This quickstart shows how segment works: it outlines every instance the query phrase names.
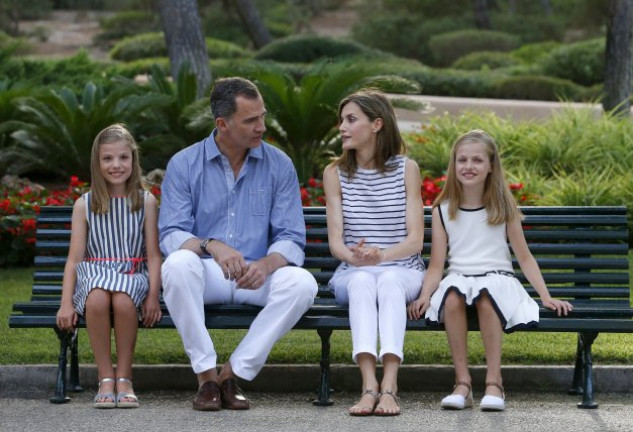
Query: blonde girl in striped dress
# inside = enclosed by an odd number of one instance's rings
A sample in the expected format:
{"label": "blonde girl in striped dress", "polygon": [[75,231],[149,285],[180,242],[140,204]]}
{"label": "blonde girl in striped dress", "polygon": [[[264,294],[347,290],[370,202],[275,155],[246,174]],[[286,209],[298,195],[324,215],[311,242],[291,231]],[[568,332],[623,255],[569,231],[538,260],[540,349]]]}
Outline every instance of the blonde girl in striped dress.
{"label": "blonde girl in striped dress", "polygon": [[[79,315],[84,317],[98,372],[99,390],[93,401],[94,408],[138,408],[138,400],[134,393],[131,380],[133,356],[139,319],[147,326],[152,326],[162,318],[159,302],[161,256],[158,245],[157,220],[158,212],[157,199],[142,187],[138,148],[129,131],[122,124],[114,124],[101,131],[94,140],[91,157],[91,190],[76,200],[73,210],[70,249],[64,272],[61,306],[57,314],[57,324],[60,329],[70,331],[76,327]],[[116,372],[111,357],[111,328],[114,328],[117,359]]]}
{"label": "blonde girl in striped dress", "polygon": [[[342,261],[330,282],[338,303],[348,306],[353,345],[352,359],[359,365],[363,384],[360,400],[348,410],[351,415],[362,416],[372,415],[389,416],[400,414],[400,409],[397,394],[397,372],[403,357],[403,347],[406,324],[406,304],[416,298],[420,291],[425,271],[420,255],[424,231],[420,173],[416,162],[403,156],[405,149],[391,104],[382,92],[371,90],[363,90],[348,96],[339,105],[340,130],[343,143],[343,155],[325,169],[324,174],[329,245],[333,256]],[[383,363],[383,376],[380,384],[376,377],[376,359]],[[376,352],[379,339],[381,352]]]}

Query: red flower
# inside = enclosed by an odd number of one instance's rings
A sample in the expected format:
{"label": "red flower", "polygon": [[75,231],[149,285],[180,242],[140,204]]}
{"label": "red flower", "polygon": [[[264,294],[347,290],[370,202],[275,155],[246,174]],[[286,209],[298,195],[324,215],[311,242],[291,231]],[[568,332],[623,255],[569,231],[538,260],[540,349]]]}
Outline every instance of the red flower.
{"label": "red flower", "polygon": [[317,187],[317,182],[315,178],[311,177],[307,182],[309,187]]}
{"label": "red flower", "polygon": [[70,179],[70,186],[72,187],[78,187],[80,182],[78,177],[76,176],[71,176]]}

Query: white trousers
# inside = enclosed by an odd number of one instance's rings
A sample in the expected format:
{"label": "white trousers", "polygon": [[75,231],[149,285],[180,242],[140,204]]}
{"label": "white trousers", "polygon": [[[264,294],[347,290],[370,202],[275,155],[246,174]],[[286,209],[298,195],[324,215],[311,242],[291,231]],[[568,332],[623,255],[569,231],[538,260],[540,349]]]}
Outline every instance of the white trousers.
{"label": "white trousers", "polygon": [[385,354],[394,354],[402,360],[407,317],[406,309],[407,303],[415,299],[420,293],[425,272],[401,267],[367,266],[365,267],[353,267],[335,273],[329,284],[334,288],[337,303],[349,306],[349,316],[353,346],[352,358],[356,363],[358,353],[368,353],[376,357],[378,338],[380,342],[380,361]]}
{"label": "white trousers", "polygon": [[162,266],[163,297],[170,314],[183,341],[184,348],[190,359],[194,373],[200,373],[216,367],[217,358],[214,346],[206,327],[204,309],[204,304],[250,304],[264,307],[251,325],[246,335],[231,356],[229,362],[236,375],[247,380],[253,380],[263,366],[275,342],[290,330],[313,303],[318,289],[314,277],[306,270],[298,267],[288,266],[280,268],[269,276],[263,286],[256,290],[238,289],[235,282],[226,280],[219,265],[212,259],[202,259],[192,251],[180,250],[169,255]]}

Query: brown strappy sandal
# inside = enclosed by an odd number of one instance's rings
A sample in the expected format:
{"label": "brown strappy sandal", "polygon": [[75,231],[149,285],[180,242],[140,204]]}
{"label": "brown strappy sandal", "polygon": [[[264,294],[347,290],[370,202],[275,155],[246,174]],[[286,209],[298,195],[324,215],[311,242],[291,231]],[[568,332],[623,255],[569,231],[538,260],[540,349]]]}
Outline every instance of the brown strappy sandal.
{"label": "brown strappy sandal", "polygon": [[365,407],[369,410],[362,408],[361,411],[355,412],[349,411],[350,416],[370,416],[374,414],[374,410],[378,402],[380,397],[380,393],[372,389],[365,389],[361,394],[361,399],[367,394],[371,395],[374,399],[374,404],[370,407]]}

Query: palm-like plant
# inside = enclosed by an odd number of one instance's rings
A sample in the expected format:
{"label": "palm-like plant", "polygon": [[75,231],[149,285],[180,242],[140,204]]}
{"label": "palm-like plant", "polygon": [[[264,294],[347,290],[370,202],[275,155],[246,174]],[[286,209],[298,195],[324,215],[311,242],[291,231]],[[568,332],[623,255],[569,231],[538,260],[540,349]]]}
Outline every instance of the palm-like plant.
{"label": "palm-like plant", "polygon": [[349,62],[334,64],[321,63],[312,68],[299,82],[289,75],[270,72],[265,70],[255,73],[254,78],[264,99],[268,112],[268,137],[291,157],[296,167],[300,182],[305,183],[312,176],[319,174],[327,157],[336,149],[337,123],[337,104],[346,96],[354,91],[364,87],[372,87],[394,93],[408,93],[419,92],[419,87],[417,83],[395,76],[378,76],[362,65]]}
{"label": "palm-like plant", "polygon": [[164,71],[159,66],[152,66],[149,82],[149,91],[164,96],[166,103],[153,107],[153,111],[158,121],[157,123],[149,123],[139,131],[141,138],[140,142],[144,164],[148,169],[164,167],[169,158],[177,151],[208,136],[213,128],[213,121],[210,115],[209,102],[205,99],[197,99],[197,83],[195,74],[186,65],[180,69],[175,83],[168,79]]}
{"label": "palm-like plant", "polygon": [[[32,86],[24,82],[11,82],[8,80],[2,80],[0,83],[0,119],[7,121],[11,119],[16,119],[18,115],[15,105],[18,99],[27,95],[33,92]],[[0,132],[0,150],[8,147],[11,143],[10,133],[8,131]],[[10,161],[0,161],[0,177],[6,172]]]}
{"label": "palm-like plant", "polygon": [[33,173],[67,179],[71,175],[76,175],[83,179],[90,179],[90,156],[93,139],[100,130],[115,122],[125,122],[133,132],[145,119],[143,113],[153,107],[167,102],[165,96],[144,92],[136,86],[120,85],[107,94],[103,86],[87,83],[80,97],[67,88],[62,88],[59,92],[53,90],[34,96],[17,99],[17,108],[21,115],[21,119],[7,121],[0,124],[0,131],[10,131],[15,144],[0,151],[0,162],[8,160],[12,162],[8,172],[19,175]]}

